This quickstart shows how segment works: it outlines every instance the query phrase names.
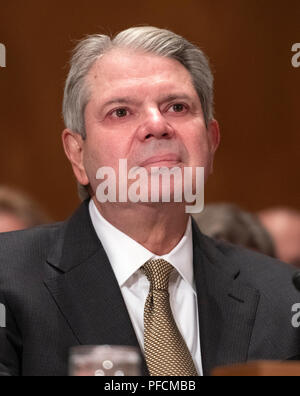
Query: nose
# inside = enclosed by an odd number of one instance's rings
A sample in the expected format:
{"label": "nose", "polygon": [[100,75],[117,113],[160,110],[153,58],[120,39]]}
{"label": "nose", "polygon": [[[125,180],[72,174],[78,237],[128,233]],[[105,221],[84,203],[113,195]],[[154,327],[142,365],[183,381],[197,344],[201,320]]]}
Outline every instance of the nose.
{"label": "nose", "polygon": [[141,141],[149,140],[153,138],[160,139],[170,139],[174,134],[174,130],[173,128],[162,115],[159,109],[150,109],[144,117],[143,123],[139,127],[138,132],[138,136]]}

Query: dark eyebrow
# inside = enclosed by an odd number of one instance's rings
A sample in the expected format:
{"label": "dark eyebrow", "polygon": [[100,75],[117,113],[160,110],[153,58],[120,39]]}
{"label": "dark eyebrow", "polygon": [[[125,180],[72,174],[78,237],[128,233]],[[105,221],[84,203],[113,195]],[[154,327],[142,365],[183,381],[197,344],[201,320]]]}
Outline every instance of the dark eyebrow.
{"label": "dark eyebrow", "polygon": [[134,104],[138,103],[131,98],[129,97],[116,97],[104,103],[101,107],[103,108],[108,106],[112,104]]}
{"label": "dark eyebrow", "polygon": [[[117,98],[112,98],[112,99],[104,103],[101,107],[102,108],[104,108],[113,104],[138,104],[138,102],[133,99],[129,97],[115,97]],[[166,102],[170,101],[183,99],[186,100],[192,100],[192,98],[188,95],[180,93],[176,94],[172,94],[162,98],[162,102]]]}
{"label": "dark eyebrow", "polygon": [[176,100],[182,100],[180,99],[187,100],[192,100],[192,99],[189,95],[185,94],[177,93],[179,94],[172,94],[167,96],[163,98],[163,102],[166,102]]}

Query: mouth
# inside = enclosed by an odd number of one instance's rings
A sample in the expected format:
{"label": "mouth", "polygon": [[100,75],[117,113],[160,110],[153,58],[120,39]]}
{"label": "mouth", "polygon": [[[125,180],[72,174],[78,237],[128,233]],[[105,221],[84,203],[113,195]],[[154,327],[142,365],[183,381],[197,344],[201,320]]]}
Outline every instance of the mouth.
{"label": "mouth", "polygon": [[141,164],[140,167],[157,166],[161,167],[166,166],[174,166],[178,165],[181,161],[180,157],[176,154],[168,154],[160,156],[155,156],[148,159]]}

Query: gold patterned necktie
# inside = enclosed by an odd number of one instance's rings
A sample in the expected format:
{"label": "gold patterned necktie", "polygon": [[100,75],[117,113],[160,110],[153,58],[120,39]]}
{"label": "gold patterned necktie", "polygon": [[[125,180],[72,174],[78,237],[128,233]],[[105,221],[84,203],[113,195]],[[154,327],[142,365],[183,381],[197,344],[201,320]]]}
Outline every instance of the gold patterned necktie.
{"label": "gold patterned necktie", "polygon": [[150,291],[145,305],[144,316],[144,331],[145,355],[148,368],[151,376],[198,376],[192,357],[184,340],[175,322],[171,309],[169,291],[169,281],[171,273],[174,269],[171,264],[164,260],[160,259],[149,261],[142,267],[150,283]]}

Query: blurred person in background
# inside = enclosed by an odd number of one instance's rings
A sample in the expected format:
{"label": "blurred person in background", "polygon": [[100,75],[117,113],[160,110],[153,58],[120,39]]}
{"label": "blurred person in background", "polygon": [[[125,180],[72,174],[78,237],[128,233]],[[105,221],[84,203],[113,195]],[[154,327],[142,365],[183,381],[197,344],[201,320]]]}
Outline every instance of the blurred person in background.
{"label": "blurred person in background", "polygon": [[300,213],[299,211],[287,208],[275,208],[262,211],[259,214],[260,221],[264,225],[271,235],[274,241],[277,255],[279,259],[287,263],[291,264],[300,268]]}
{"label": "blurred person in background", "polygon": [[40,207],[37,203],[25,194],[9,187],[0,186],[0,233],[22,230],[50,222],[49,218]]}
{"label": "blurred person in background", "polygon": [[193,216],[202,232],[210,237],[221,240],[257,251],[268,256],[275,257],[275,248],[271,237],[267,231],[262,225],[256,215],[244,211],[235,205],[229,204],[211,204],[206,206],[203,212]]}

